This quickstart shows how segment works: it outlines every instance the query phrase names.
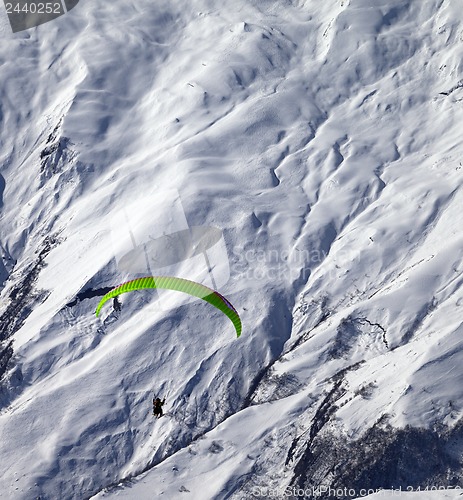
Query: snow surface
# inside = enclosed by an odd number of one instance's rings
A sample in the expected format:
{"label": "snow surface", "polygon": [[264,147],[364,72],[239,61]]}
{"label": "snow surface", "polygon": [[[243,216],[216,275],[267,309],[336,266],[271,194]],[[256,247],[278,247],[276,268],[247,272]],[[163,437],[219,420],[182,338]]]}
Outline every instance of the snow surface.
{"label": "snow surface", "polygon": [[[81,0],[72,12],[39,27],[12,35],[0,7],[0,233],[2,297],[0,309],[0,352],[12,338],[14,352],[0,386],[0,490],[6,498],[249,498],[253,488],[285,489],[297,475],[304,437],[311,433],[321,404],[342,372],[343,385],[323,431],[354,441],[382,421],[396,429],[457,429],[463,418],[462,229],[463,10],[458,2],[438,0],[234,1],[221,5],[207,0],[110,2]],[[109,303],[99,320],[93,315],[100,296],[75,300],[82,292],[110,287],[148,273],[174,274],[213,285],[235,306],[243,322],[243,336],[236,340],[230,321],[208,304],[174,294],[139,292],[122,296],[122,312],[113,312]],[[155,256],[137,272],[117,266],[130,244],[142,245],[192,226],[217,227],[224,233],[220,244],[205,255],[158,270]],[[153,392],[167,397],[165,417],[154,422],[150,410]],[[429,498],[458,498],[459,491],[429,492]],[[462,436],[451,450],[456,461],[463,462]],[[403,496],[428,498],[423,492]]]}

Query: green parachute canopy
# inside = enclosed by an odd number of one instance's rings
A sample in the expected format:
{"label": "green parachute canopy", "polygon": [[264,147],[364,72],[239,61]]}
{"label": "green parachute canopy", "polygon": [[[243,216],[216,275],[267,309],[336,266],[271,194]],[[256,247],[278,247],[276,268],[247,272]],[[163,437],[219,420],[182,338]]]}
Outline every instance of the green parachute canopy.
{"label": "green parachute canopy", "polygon": [[97,317],[103,305],[109,300],[121,294],[137,290],[146,289],[166,289],[180,291],[199,298],[211,304],[224,313],[232,322],[235,328],[238,338],[241,334],[242,328],[241,320],[236,310],[227,299],[217,292],[201,284],[184,279],[175,277],[163,276],[150,276],[129,281],[116,287],[103,296],[95,312]]}

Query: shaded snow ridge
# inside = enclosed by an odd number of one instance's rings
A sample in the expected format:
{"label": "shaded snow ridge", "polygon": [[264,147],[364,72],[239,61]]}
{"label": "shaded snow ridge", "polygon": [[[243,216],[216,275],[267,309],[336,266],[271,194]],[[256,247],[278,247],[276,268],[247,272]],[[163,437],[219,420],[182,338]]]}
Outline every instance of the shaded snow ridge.
{"label": "shaded snow ridge", "polygon": [[[238,0],[221,4],[207,1],[94,0],[66,3],[71,12],[13,34],[4,3],[0,5],[0,424],[1,496],[13,500],[106,498],[239,500],[259,497],[288,498],[284,491],[317,491],[323,499],[335,488],[337,498],[351,498],[377,488],[422,490],[409,497],[429,499],[458,498],[463,486],[463,330],[462,187],[463,11],[459,2],[444,0],[340,0],[279,2]],[[225,304],[232,303],[244,326],[239,340],[230,335],[230,321],[204,301],[165,289],[125,294],[95,317],[98,301],[116,284],[154,275],[186,278],[218,291]],[[165,417],[153,420],[152,395],[166,396]]]}

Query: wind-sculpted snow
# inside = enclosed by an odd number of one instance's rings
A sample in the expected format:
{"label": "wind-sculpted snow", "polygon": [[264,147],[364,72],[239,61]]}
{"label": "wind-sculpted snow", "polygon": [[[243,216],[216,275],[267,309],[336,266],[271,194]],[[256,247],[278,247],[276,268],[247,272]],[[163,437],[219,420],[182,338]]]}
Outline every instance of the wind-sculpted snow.
{"label": "wind-sculpted snow", "polygon": [[[169,498],[245,498],[283,494],[284,488],[348,487],[356,489],[400,486],[453,486],[461,485],[462,241],[460,226],[463,148],[461,140],[463,27],[461,10],[455,2],[412,0],[296,2],[239,1],[220,6],[210,1],[82,1],[69,13],[36,28],[12,35],[0,22],[0,206],[1,292],[0,371],[2,375],[0,426],[1,491],[10,498],[153,497],[153,490]],[[246,331],[238,341],[230,340],[227,319],[211,313],[208,304],[182,302],[162,293],[153,301],[140,293],[105,311],[101,321],[92,316],[102,292],[112,285],[146,275],[169,274],[211,285],[216,270],[212,253],[176,250],[162,261],[171,273],[153,271],[148,251],[195,227],[216,227],[224,237],[219,262],[228,260],[229,274],[217,290],[234,304]],[[155,422],[149,412],[153,393],[166,398],[166,416]],[[128,249],[114,235],[114,228],[127,228]],[[137,255],[136,261],[120,267],[120,255]],[[43,243],[51,235],[60,235],[44,254]]]}

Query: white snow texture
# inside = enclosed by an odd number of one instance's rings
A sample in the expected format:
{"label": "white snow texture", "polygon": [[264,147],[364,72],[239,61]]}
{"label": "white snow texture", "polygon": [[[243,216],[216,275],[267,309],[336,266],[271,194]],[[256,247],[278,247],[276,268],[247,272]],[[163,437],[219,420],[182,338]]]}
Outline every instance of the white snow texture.
{"label": "white snow texture", "polygon": [[[302,498],[364,497],[382,487],[372,498],[440,499],[461,497],[463,453],[463,273],[461,217],[463,210],[463,9],[457,0],[235,0],[231,2],[161,0],[81,1],[72,11],[46,24],[13,35],[0,4],[0,285],[0,497],[8,499],[199,499]],[[104,291],[130,279],[151,274],[175,275],[213,286],[233,304],[242,319],[243,333],[237,340],[231,321],[213,306],[180,293],[146,290],[121,295],[121,312],[108,301],[98,319],[94,313]],[[170,258],[177,233],[194,226],[219,228],[223,236],[208,249],[177,262],[149,249],[162,247]],[[153,395],[166,396],[165,416],[155,421],[150,410]],[[138,260],[127,268],[118,264],[136,247]],[[328,492],[328,488],[351,487],[347,494]]]}

